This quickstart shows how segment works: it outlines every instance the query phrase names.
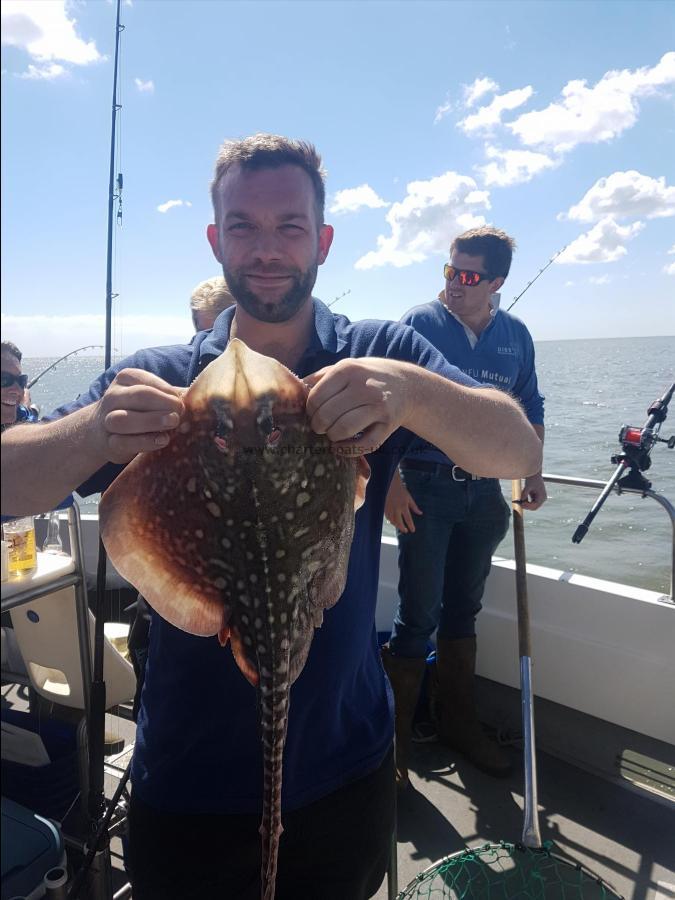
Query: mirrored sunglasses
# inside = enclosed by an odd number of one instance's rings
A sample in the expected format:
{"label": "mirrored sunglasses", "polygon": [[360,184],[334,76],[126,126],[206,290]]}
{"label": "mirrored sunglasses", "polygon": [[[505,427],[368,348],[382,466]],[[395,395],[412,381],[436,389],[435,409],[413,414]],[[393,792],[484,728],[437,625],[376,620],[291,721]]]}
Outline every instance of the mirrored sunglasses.
{"label": "mirrored sunglasses", "polygon": [[26,388],[28,380],[28,376],[25,374],[17,375],[7,372],[1,372],[1,388],[8,388],[16,384],[22,389]]}
{"label": "mirrored sunglasses", "polygon": [[457,268],[449,264],[444,264],[444,276],[447,281],[452,281],[456,276],[462,286],[475,286],[486,280],[492,280],[490,275],[483,273],[467,270]]}

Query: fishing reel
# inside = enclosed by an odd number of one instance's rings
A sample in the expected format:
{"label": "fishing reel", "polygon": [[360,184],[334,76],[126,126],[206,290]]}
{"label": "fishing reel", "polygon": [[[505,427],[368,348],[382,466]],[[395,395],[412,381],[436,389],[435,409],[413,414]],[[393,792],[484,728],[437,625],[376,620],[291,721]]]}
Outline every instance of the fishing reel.
{"label": "fishing reel", "polygon": [[668,438],[661,438],[658,433],[667,416],[668,406],[675,392],[674,382],[663,396],[652,403],[648,409],[648,418],[642,427],[623,425],[619,433],[619,439],[622,448],[621,452],[612,456],[611,461],[617,468],[583,522],[579,524],[572,538],[573,543],[580,543],[588,531],[590,525],[614,487],[620,494],[622,487],[640,491],[644,494],[651,489],[651,482],[646,479],[642,473],[651,467],[651,451],[657,442],[665,443],[669,449],[675,448],[675,434]]}
{"label": "fishing reel", "polygon": [[619,438],[622,448],[622,452],[611,457],[612,464],[629,467],[629,472],[619,480],[619,485],[635,487],[640,487],[644,484],[648,490],[652,484],[639,474],[649,469],[651,465],[651,452],[656,443],[665,443],[669,449],[675,449],[675,434],[666,439],[659,436],[659,430],[667,414],[667,405],[661,397],[648,408],[648,425],[640,427],[623,425],[619,433]]}

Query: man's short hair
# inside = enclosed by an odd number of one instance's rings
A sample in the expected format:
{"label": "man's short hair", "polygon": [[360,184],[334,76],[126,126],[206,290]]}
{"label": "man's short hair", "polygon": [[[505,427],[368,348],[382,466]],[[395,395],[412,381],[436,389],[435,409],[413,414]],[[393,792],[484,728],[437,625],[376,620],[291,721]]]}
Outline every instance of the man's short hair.
{"label": "man's short hair", "polygon": [[18,347],[11,342],[7,341],[1,341],[1,352],[14,356],[20,363],[22,359],[22,354]]}
{"label": "man's short hair", "polygon": [[193,291],[190,300],[190,306],[195,326],[196,322],[195,312],[203,312],[212,314],[214,318],[225,309],[235,304],[235,299],[230,292],[223,276],[215,276],[199,283]]}
{"label": "man's short hair", "polygon": [[211,187],[211,196],[215,212],[217,208],[217,195],[219,182],[231,167],[238,165],[245,171],[254,171],[280,167],[284,165],[296,165],[305,171],[311,179],[315,195],[315,204],[318,226],[323,225],[325,208],[325,172],[322,168],[321,157],[311,143],[287,138],[282,136],[264,133],[259,133],[241,140],[227,140],[221,145],[216,161],[215,172]]}
{"label": "man's short hair", "polygon": [[486,225],[465,231],[454,239],[450,247],[450,256],[456,251],[472,256],[482,256],[487,272],[493,279],[499,277],[506,278],[509,272],[513,255],[516,245],[515,240],[502,230],[490,225]]}

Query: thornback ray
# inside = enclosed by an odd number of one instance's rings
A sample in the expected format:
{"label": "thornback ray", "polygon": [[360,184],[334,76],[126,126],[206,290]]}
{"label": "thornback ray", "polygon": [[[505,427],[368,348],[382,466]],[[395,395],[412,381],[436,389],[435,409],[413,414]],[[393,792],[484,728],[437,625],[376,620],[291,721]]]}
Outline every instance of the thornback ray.
{"label": "thornback ray", "polygon": [[305,410],[307,389],[300,379],[275,360],[250,350],[242,341],[233,338],[225,352],[199,375],[184,396],[185,415],[166,448],[137,456],[103,495],[100,506],[101,536],[114,567],[142,593],[158,614],[183,631],[229,642],[238,667],[258,691],[263,747],[262,900],[273,900],[281,822],[282,762],[290,703],[290,688],[304,667],[315,629],[322,625],[324,611],[336,603],[344,590],[356,511],[364,501],[369,468],[365,459],[335,452],[326,436],[313,433]]}

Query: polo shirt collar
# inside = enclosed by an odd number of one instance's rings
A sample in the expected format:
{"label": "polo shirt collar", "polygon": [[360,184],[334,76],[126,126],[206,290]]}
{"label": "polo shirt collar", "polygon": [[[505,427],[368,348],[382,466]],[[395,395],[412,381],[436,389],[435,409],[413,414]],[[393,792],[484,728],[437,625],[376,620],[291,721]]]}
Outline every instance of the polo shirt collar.
{"label": "polo shirt collar", "polygon": [[474,331],[463,321],[461,317],[452,311],[446,304],[444,298],[444,292],[440,291],[437,299],[445,311],[450,316],[463,328],[472,349],[474,349],[476,345],[484,333],[492,328],[496,317],[499,311],[499,295],[497,295],[497,300],[490,303],[490,319],[482,331],[480,335],[476,335]]}
{"label": "polo shirt collar", "polygon": [[[335,356],[343,349],[347,341],[343,334],[346,320],[333,314],[326,304],[313,296],[314,320],[314,329],[311,335],[309,344],[303,353],[299,368],[303,370],[312,358],[322,355]],[[229,342],[231,327],[236,308],[234,304],[219,314],[212,329],[201,342],[199,349],[199,367],[203,368],[210,360],[222,354]]]}

